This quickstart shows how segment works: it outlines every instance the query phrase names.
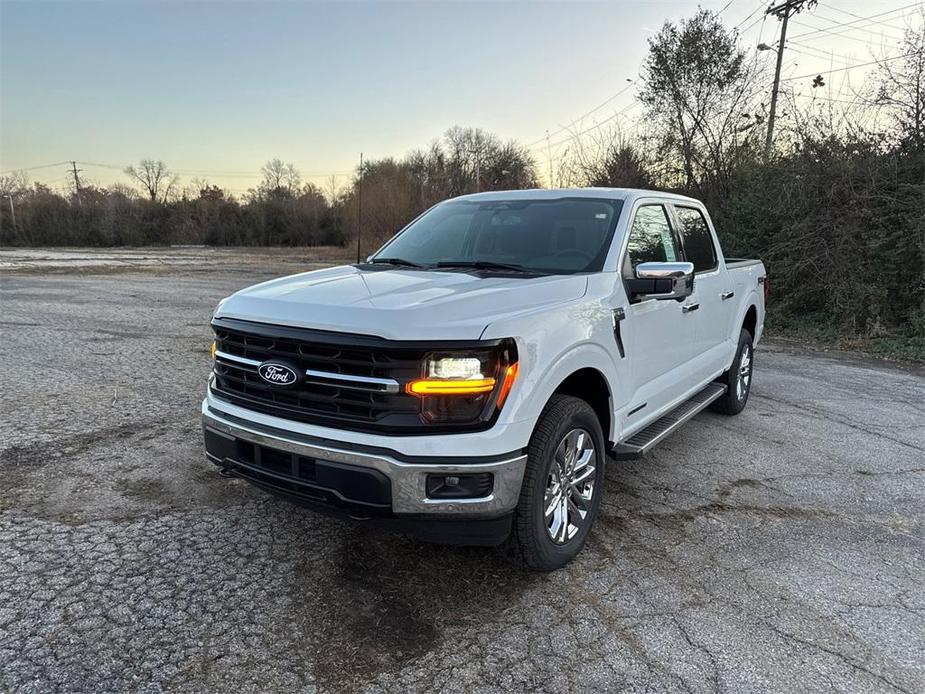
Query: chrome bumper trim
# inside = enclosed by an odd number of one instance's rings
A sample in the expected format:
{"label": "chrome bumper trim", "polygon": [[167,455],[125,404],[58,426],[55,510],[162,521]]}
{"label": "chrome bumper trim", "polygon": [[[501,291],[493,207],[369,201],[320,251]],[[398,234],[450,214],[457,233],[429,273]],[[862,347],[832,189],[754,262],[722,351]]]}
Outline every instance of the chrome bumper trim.
{"label": "chrome bumper trim", "polygon": [[[208,401],[202,403],[202,423],[204,429],[210,429],[257,444],[317,459],[371,468],[379,471],[390,478],[392,490],[392,511],[397,514],[446,514],[455,517],[497,515],[513,510],[518,503],[527,457],[522,455],[491,463],[451,464],[407,463],[383,454],[373,454],[308,443],[261,431],[224,418],[221,411],[209,406]],[[464,474],[474,472],[490,472],[495,476],[492,495],[473,499],[441,500],[428,499],[426,495],[426,478],[428,474]]]}

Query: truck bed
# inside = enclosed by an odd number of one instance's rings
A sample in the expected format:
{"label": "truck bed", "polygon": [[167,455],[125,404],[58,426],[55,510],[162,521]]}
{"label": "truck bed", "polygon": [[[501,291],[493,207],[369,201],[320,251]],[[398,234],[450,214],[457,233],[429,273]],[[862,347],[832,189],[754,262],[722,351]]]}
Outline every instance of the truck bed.
{"label": "truck bed", "polygon": [[756,259],[734,258],[726,258],[726,263],[727,269],[732,269],[761,264],[762,261]]}

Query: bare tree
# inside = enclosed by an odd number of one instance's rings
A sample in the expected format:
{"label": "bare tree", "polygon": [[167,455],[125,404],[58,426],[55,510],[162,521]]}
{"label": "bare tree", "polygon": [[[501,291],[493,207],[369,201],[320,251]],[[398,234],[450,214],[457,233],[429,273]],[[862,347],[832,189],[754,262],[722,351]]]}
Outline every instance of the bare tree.
{"label": "bare tree", "polygon": [[146,192],[151,202],[166,202],[168,197],[179,181],[178,177],[170,171],[165,163],[160,160],[142,159],[138,167],[130,166],[123,171],[142,186]]}
{"label": "bare tree", "polygon": [[879,82],[875,103],[887,108],[892,117],[897,128],[900,139],[908,149],[917,153],[925,152],[925,27],[907,28],[900,47],[902,59],[898,61],[894,59],[884,58],[879,61]]}
{"label": "bare tree", "polygon": [[563,155],[558,178],[573,185],[586,186],[641,188],[653,188],[654,184],[638,142],[631,141],[625,134],[614,128],[584,138],[576,137],[571,146]]}
{"label": "bare tree", "polygon": [[258,190],[263,194],[276,197],[291,197],[297,195],[301,184],[301,178],[293,163],[285,163],[277,157],[266,163],[261,170],[263,178]]}
{"label": "bare tree", "polygon": [[21,194],[29,189],[29,182],[28,175],[23,171],[14,171],[11,174],[0,176],[0,197],[4,198]]}

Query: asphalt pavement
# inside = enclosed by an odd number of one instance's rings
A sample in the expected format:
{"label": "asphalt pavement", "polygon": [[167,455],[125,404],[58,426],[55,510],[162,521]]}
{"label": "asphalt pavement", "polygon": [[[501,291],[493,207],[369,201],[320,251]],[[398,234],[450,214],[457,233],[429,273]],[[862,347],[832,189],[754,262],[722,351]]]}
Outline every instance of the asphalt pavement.
{"label": "asphalt pavement", "polygon": [[208,320],[215,302],[235,289],[295,269],[291,259],[254,254],[228,267],[222,262],[127,269],[32,267],[0,277],[0,692],[180,691],[395,692],[791,691],[923,692],[925,684],[925,370],[845,355],[816,353],[770,340],[758,349],[751,402],[740,417],[703,413],[641,461],[609,464],[603,511],[581,557],[566,569],[547,575],[518,572],[489,549],[439,547],[315,515],[219,475],[203,456],[198,411],[210,365]]}

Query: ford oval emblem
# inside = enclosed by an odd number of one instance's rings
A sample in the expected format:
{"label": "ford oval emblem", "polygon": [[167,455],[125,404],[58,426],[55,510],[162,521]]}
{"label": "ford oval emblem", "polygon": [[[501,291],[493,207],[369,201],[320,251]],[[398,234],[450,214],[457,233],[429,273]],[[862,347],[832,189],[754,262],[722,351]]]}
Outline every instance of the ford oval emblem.
{"label": "ford oval emblem", "polygon": [[274,362],[263,362],[257,369],[259,376],[266,382],[273,385],[289,386],[295,384],[298,379],[297,373],[293,369],[286,365]]}

